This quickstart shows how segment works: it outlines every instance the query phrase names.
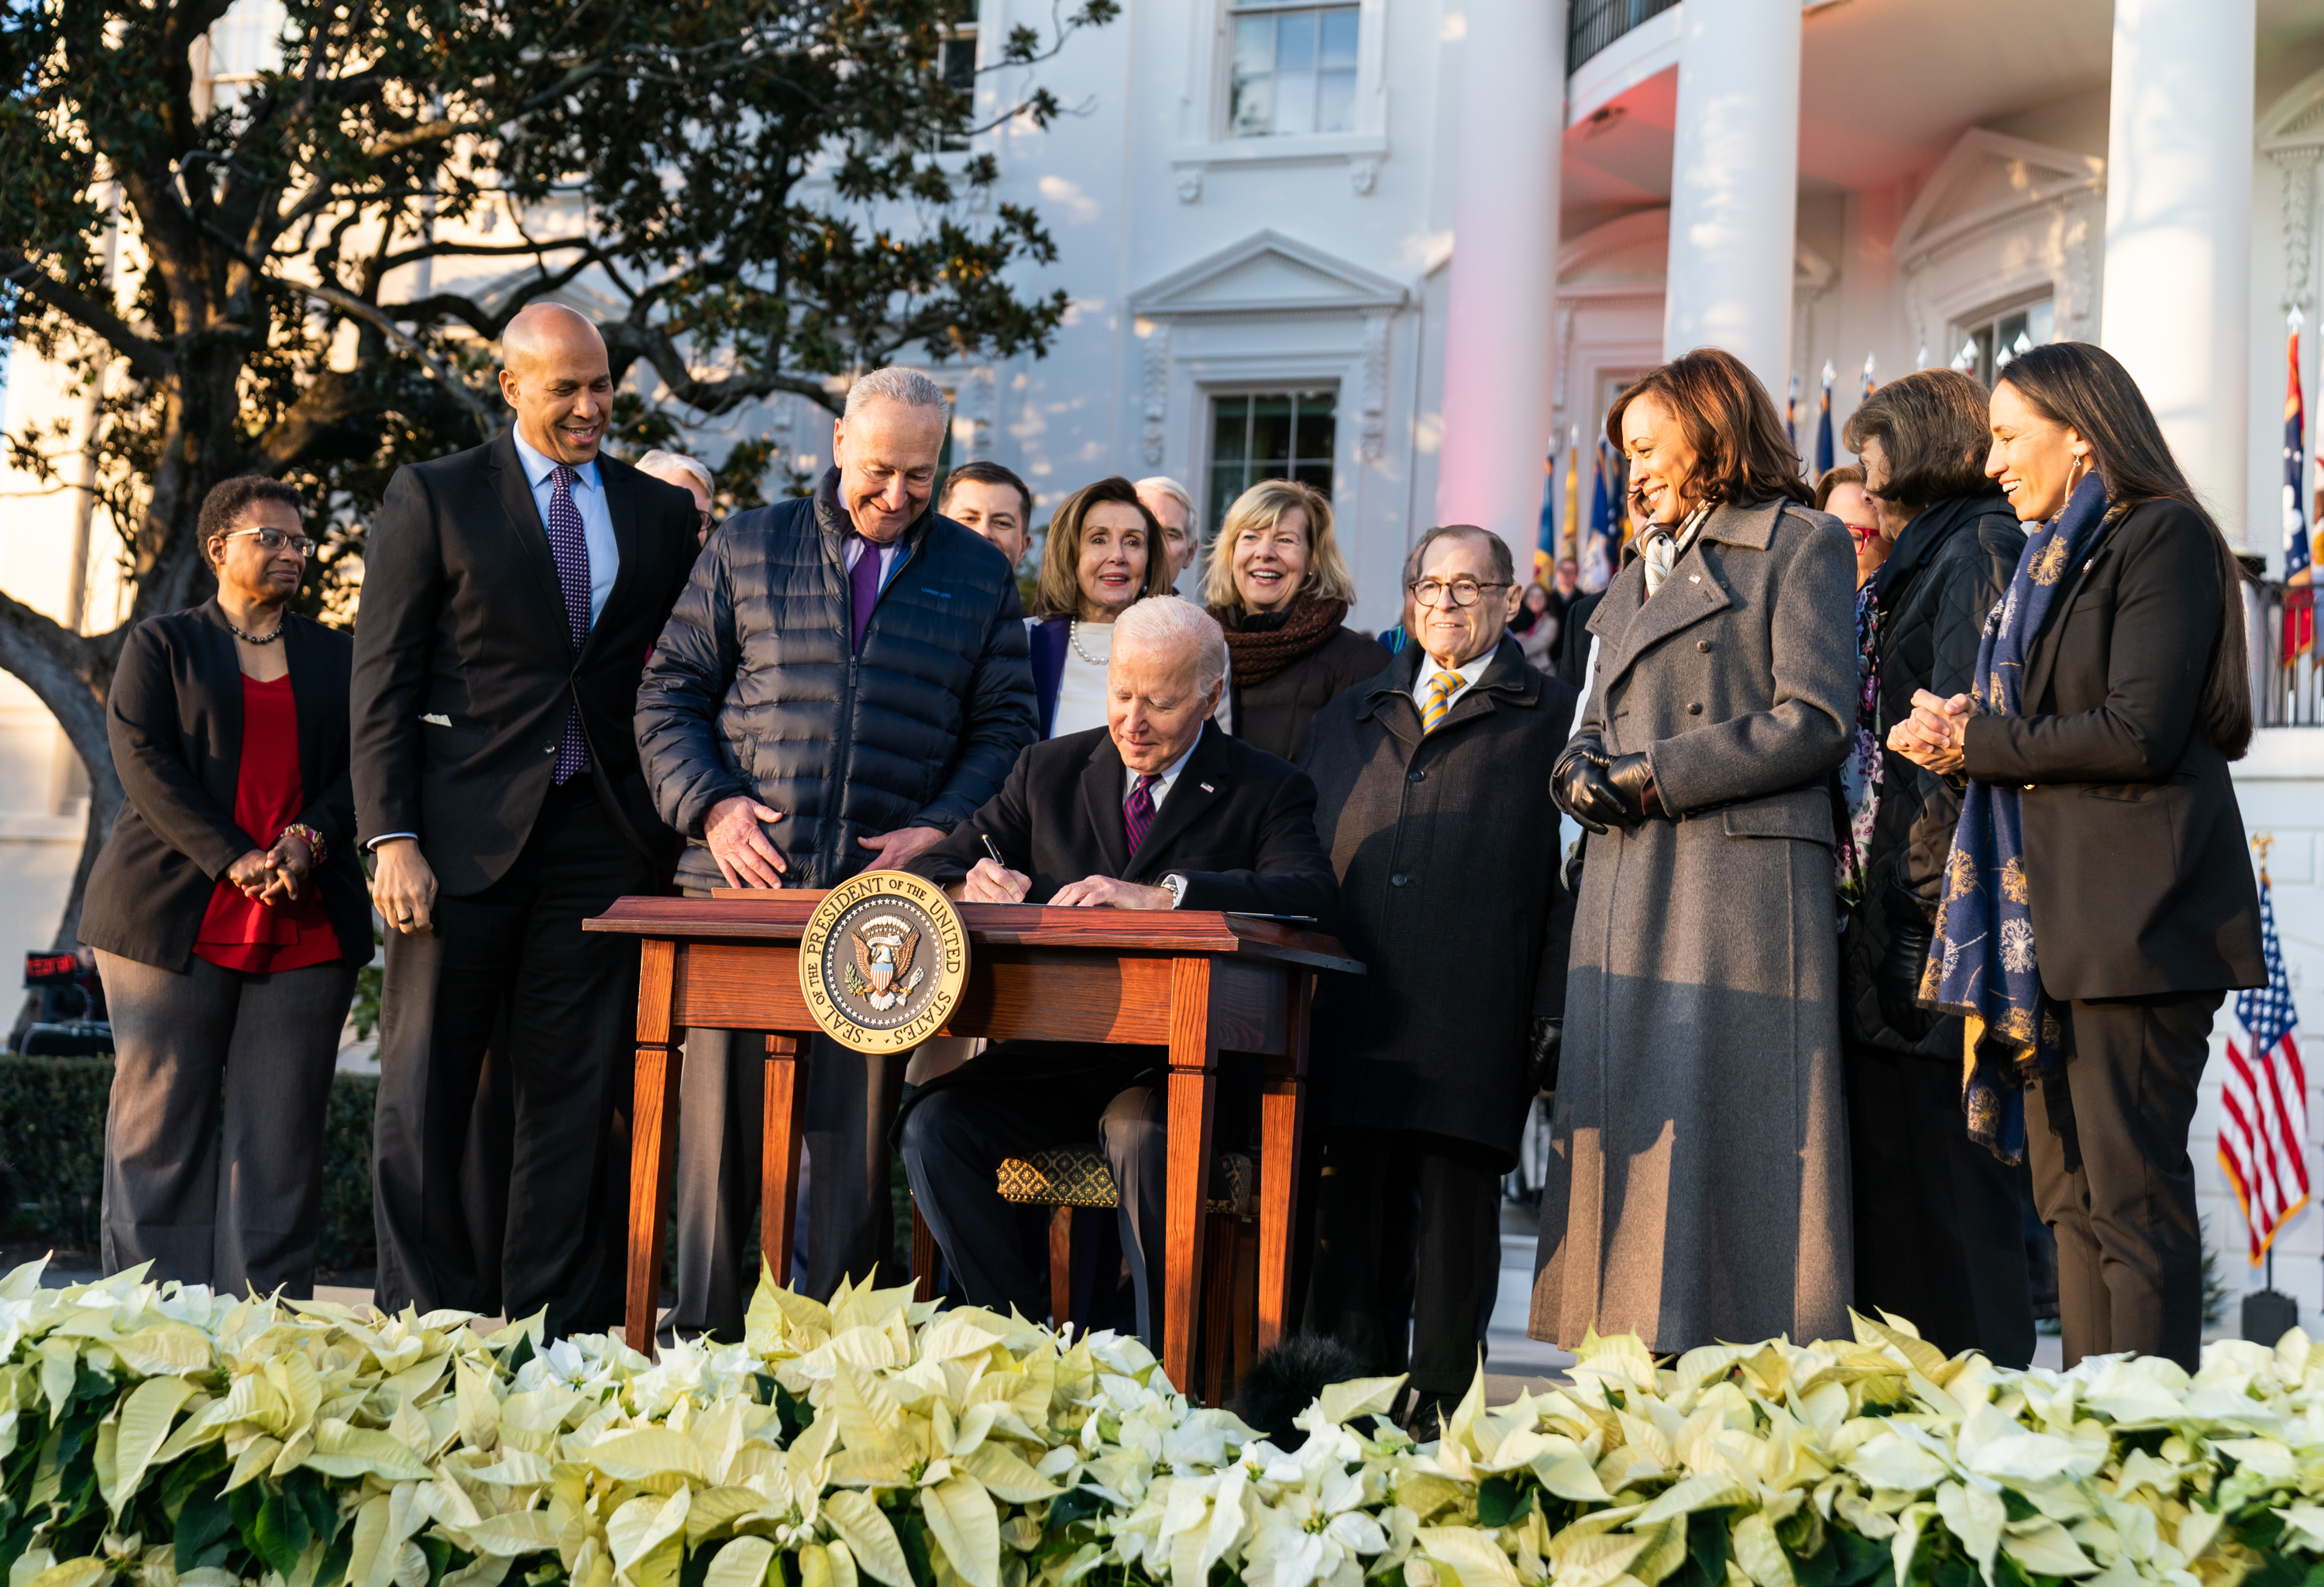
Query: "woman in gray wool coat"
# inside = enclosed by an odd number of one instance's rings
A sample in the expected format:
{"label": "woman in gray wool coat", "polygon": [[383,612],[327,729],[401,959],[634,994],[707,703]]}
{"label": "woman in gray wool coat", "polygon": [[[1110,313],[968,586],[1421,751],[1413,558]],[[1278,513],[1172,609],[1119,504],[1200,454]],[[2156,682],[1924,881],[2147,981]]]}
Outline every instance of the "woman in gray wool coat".
{"label": "woman in gray wool coat", "polygon": [[1656,1352],[1784,1334],[1797,1342],[1848,1336],[1851,1259],[1848,1145],[1840,1048],[1832,813],[1826,779],[1846,753],[1858,710],[1851,541],[1838,521],[1806,508],[1798,463],[1764,387],[1731,354],[1702,348],[1646,375],[1615,402],[1606,433],[1628,456],[1637,550],[1589,621],[1600,644],[1591,696],[1553,780],[1559,804],[1591,831],[1577,908],[1530,1333],[1572,1346],[1589,1330],[1637,1333]]}
{"label": "woman in gray wool coat", "polygon": [[1499,1176],[1512,1167],[1536,1082],[1528,1055],[1563,1003],[1565,944],[1550,927],[1557,884],[1557,830],[1542,804],[1572,716],[1575,690],[1528,664],[1507,625],[1516,593],[1511,551],[1499,538],[1472,525],[1431,529],[1406,563],[1413,641],[1379,676],[1338,696],[1314,718],[1304,764],[1318,788],[1316,820],[1340,883],[1337,933],[1368,974],[1323,977],[1314,1000],[1313,1115],[1323,1149],[1308,1328],[1337,1336],[1372,1373],[1406,1372],[1422,1401],[1456,1402],[1471,1382],[1498,1287]]}

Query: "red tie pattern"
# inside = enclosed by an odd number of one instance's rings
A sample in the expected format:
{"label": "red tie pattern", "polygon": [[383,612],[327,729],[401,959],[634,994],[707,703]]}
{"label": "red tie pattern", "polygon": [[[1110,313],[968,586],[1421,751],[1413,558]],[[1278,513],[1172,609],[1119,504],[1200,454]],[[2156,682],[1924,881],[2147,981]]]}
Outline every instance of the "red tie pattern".
{"label": "red tie pattern", "polygon": [[1154,821],[1156,810],[1152,789],[1162,780],[1158,774],[1142,774],[1124,802],[1123,809],[1128,852],[1133,859]]}
{"label": "red tie pattern", "polygon": [[[562,595],[573,652],[577,659],[586,643],[591,625],[591,565],[584,525],[570,490],[580,475],[573,466],[559,463],[552,470],[553,484],[546,526]],[[587,766],[587,752],[576,700],[568,706],[555,761],[553,782],[560,787]]]}

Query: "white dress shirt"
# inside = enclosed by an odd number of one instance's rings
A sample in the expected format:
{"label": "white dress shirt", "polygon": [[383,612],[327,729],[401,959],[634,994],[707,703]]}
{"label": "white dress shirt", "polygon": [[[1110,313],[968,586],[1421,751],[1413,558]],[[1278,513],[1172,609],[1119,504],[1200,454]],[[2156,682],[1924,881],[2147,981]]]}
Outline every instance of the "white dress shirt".
{"label": "white dress shirt", "polygon": [[[595,461],[574,466],[578,477],[571,488],[572,499],[581,519],[590,565],[590,619],[592,627],[601,615],[619,572],[619,551],[598,465]],[[518,432],[511,432],[545,531],[554,494],[554,473],[558,461],[533,448]]]}
{"label": "white dress shirt", "polygon": [[[903,549],[901,539],[881,548],[880,586],[882,590],[894,573],[897,559]],[[869,542],[859,531],[850,535],[846,542],[844,556],[844,567],[851,573]]]}
{"label": "white dress shirt", "polygon": [[[1200,743],[1202,732],[1207,731],[1209,724],[1205,723],[1185,752],[1158,774],[1158,780],[1148,791],[1157,814],[1180,773]],[[1125,803],[1142,774],[1126,765],[1123,798]]]}
{"label": "white dress shirt", "polygon": [[[1477,681],[1491,661],[1498,649],[1498,641],[1495,646],[1455,669],[1462,681],[1444,704],[1448,711]],[[1423,650],[1411,697],[1425,719],[1434,678],[1439,671],[1445,670]]]}
{"label": "white dress shirt", "polygon": [[[1052,738],[1108,725],[1109,670],[1112,630],[1111,624],[1071,623],[1058,684]],[[1084,659],[1084,650],[1102,659],[1094,662]]]}

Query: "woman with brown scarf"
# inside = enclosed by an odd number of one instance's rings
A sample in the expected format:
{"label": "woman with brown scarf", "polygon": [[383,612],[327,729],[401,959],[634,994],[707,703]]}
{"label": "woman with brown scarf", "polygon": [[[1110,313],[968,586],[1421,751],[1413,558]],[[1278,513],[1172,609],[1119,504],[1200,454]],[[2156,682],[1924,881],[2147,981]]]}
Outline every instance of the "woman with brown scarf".
{"label": "woman with brown scarf", "polygon": [[1212,550],[1204,590],[1210,614],[1222,624],[1230,652],[1230,700],[1220,719],[1234,735],[1268,752],[1295,761],[1305,749],[1310,722],[1322,706],[1342,691],[1376,676],[1389,661],[1388,651],[1375,641],[1342,625],[1354,595],[1351,577],[1333,537],[1331,506],[1323,494],[1300,482],[1277,479],[1255,484],[1230,507]]}

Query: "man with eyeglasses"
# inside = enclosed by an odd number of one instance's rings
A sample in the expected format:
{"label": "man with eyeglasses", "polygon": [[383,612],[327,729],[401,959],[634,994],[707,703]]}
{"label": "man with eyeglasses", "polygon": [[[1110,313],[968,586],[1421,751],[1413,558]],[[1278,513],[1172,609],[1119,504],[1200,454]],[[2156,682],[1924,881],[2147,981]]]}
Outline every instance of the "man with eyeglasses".
{"label": "man with eyeglasses", "polygon": [[1499,1266],[1499,1176],[1509,1168],[1563,1008],[1565,944],[1553,926],[1558,844],[1549,804],[1550,778],[1577,700],[1571,687],[1531,666],[1507,625],[1520,599],[1511,552],[1501,538],[1474,525],[1431,529],[1406,564],[1411,641],[1376,678],[1342,694],[1314,718],[1303,762],[1318,788],[1317,826],[1340,881],[1339,934],[1367,975],[1323,977],[1314,1000],[1313,1106],[1323,1157],[1308,1331],[1333,1334],[1360,1358],[1365,1372],[1409,1373],[1422,1423],[1468,1387],[1495,1300]]}
{"label": "man with eyeglasses", "polygon": [[[613,1122],[628,1103],[637,949],[581,926],[618,897],[657,889],[677,850],[641,775],[632,722],[643,664],[696,557],[697,509],[688,494],[601,453],[613,392],[605,347],[594,324],[561,305],[532,304],[505,328],[501,387],[517,422],[487,445],[397,471],[369,533],[355,635],[352,736],[359,833],[375,858],[373,900],[388,924],[374,1156],[379,1305],[523,1315],[545,1308],[550,1334],[605,1329],[621,1317],[627,1163],[611,1149]],[[513,1118],[512,1140],[483,1142],[489,1170],[463,1184],[487,1046]]]}

